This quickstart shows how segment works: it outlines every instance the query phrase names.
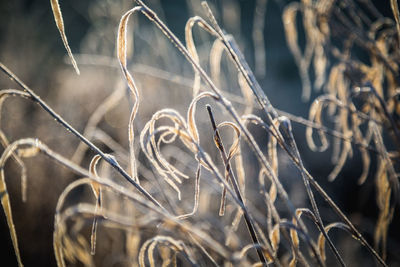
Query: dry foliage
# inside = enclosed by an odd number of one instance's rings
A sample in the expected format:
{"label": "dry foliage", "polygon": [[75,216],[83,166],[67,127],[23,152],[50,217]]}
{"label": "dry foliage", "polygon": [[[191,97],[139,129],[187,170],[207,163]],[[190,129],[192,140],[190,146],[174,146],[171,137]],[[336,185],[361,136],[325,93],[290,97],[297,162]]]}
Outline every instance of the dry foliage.
{"label": "dry foliage", "polygon": [[[244,58],[234,38],[222,30],[207,3],[202,2],[204,18],[196,16],[187,20],[184,45],[152,9],[140,0],[134,0],[137,4],[120,17],[115,48],[124,83],[117,83],[116,88],[92,114],[82,134],[73,127],[1,62],[0,69],[23,90],[6,89],[0,90],[0,109],[8,97],[21,97],[37,104],[81,142],[72,157],[56,152],[35,137],[10,141],[0,126],[0,137],[4,150],[0,159],[0,195],[19,267],[23,266],[6,183],[5,165],[11,158],[21,169],[21,186],[23,201],[27,201],[27,169],[23,160],[43,154],[54,164],[60,164],[81,177],[68,185],[60,196],[55,211],[53,245],[58,267],[81,263],[86,266],[95,266],[101,237],[104,232],[117,230],[121,237],[120,263],[137,266],[214,266],[306,266],[347,265],[339,243],[332,239],[331,229],[342,229],[370,254],[370,260],[386,267],[388,233],[399,199],[398,167],[400,147],[399,101],[400,21],[397,1],[390,1],[394,19],[384,18],[370,1],[303,0],[285,5],[283,19],[288,46],[294,56],[303,85],[303,100],[310,100],[313,88],[323,91],[312,103],[307,119],[277,110],[270,102]],[[336,165],[327,178],[333,183],[356,148],[360,151],[363,167],[358,182],[361,187],[371,175],[371,162],[375,162],[376,201],[379,211],[372,245],[305,168],[292,128],[292,121],[306,126],[306,140],[310,149],[318,153],[332,148],[332,160]],[[136,59],[132,47],[135,41],[133,32],[142,26],[143,21],[130,22],[142,14],[166,39],[153,43],[155,52],[168,58],[167,41],[173,44],[193,69],[193,80],[177,76],[172,78],[164,71],[128,62]],[[148,104],[157,105],[159,91],[147,99],[151,85],[136,82],[134,73],[141,71],[172,83],[177,82],[192,90],[186,96],[187,102],[145,113],[139,109],[151,110]],[[127,130],[128,150],[98,125],[127,97],[130,103]],[[262,77],[266,73],[263,29],[268,1],[257,0],[253,34],[256,57],[256,74]],[[283,154],[298,171],[297,175],[305,186],[298,189],[307,193],[308,201],[302,206],[293,203],[279,170]],[[75,59],[83,65],[96,61],[96,56],[72,55],[65,32],[59,1],[51,0],[51,6],[60,35],[75,70],[80,74]],[[88,186],[93,201],[70,204],[68,199],[77,189]],[[252,132],[257,127],[269,138],[265,150]],[[321,201],[326,202],[335,215],[325,218],[320,210]],[[223,90],[229,78],[237,83],[238,92]],[[358,48],[368,53],[368,59],[361,60],[353,54]],[[84,159],[88,148],[95,154],[86,168]],[[246,167],[247,157],[254,157],[257,162]],[[304,34],[305,44],[298,43],[300,34]],[[235,68],[222,70],[227,63]],[[102,145],[112,150],[106,153]],[[200,47],[200,40],[208,44]]]}

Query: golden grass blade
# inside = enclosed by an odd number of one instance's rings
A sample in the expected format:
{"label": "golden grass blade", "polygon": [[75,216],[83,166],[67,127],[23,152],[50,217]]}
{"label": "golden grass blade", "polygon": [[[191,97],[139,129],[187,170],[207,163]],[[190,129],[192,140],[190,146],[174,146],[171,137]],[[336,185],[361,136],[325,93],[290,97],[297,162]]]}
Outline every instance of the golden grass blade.
{"label": "golden grass blade", "polygon": [[[99,177],[96,169],[97,165],[101,158],[101,156],[99,155],[95,155],[92,159],[89,165],[89,171],[93,176],[98,177]],[[92,189],[96,199],[99,199],[101,196],[101,188],[96,182],[92,183]]]}
{"label": "golden grass blade", "polygon": [[[348,96],[347,89],[349,85],[347,80],[341,72],[340,78],[336,81],[337,85],[337,99],[330,95],[326,96],[326,101],[331,101],[336,103],[341,106],[348,107]],[[352,133],[349,129],[348,120],[348,113],[349,113],[347,108],[343,108],[338,111],[338,114],[334,117],[336,118],[335,122],[335,130],[342,132],[346,137],[346,135],[352,137]],[[333,163],[340,162],[342,156],[346,154],[340,153],[342,144],[343,143],[341,139],[334,139],[333,144],[332,161]],[[352,149],[350,145],[350,149],[348,146],[347,149],[349,154],[352,155]]]}
{"label": "golden grass blade", "polygon": [[[22,160],[16,153],[12,153],[12,157],[19,166],[21,169],[21,183],[22,201],[25,202],[26,202],[27,198],[27,169],[24,162]],[[9,147],[9,142],[3,131],[0,130],[0,142],[1,144],[5,149],[8,145]]]}
{"label": "golden grass blade", "polygon": [[[94,213],[97,214],[99,209],[102,209],[102,194],[100,185],[94,182],[91,185],[96,201],[95,209]],[[97,234],[97,230],[98,220],[96,215],[93,220],[90,242],[91,250],[91,255],[95,255],[96,247]],[[96,167],[101,158],[101,156],[99,155],[95,155],[92,159],[89,166],[89,171],[93,176],[98,177],[99,177],[97,173]]]}
{"label": "golden grass blade", "polygon": [[180,219],[185,219],[189,217],[194,215],[197,212],[199,204],[200,194],[200,183],[201,169],[201,165],[202,164],[198,163],[197,172],[196,170],[195,184],[194,203],[193,209],[190,213],[178,216],[177,218]]}
{"label": "golden grass blade", "polygon": [[[12,157],[16,163],[20,166],[21,170],[21,189],[22,201],[26,203],[27,197],[27,170],[25,164],[22,160],[17,154],[13,153],[12,152]],[[31,99],[31,97],[28,93],[21,91],[13,89],[2,89],[4,90],[0,90],[0,123],[1,121],[2,109],[4,101],[10,96],[17,96],[29,99]],[[0,143],[5,149],[9,144],[9,142],[6,136],[2,130],[0,130]]]}
{"label": "golden grass blade", "polygon": [[361,185],[365,182],[368,176],[371,160],[369,155],[366,149],[360,148],[359,151],[361,152],[362,164],[363,164],[362,173],[359,178],[358,180],[358,184]]}
{"label": "golden grass blade", "polygon": [[126,240],[125,244],[127,253],[128,255],[128,259],[132,261],[137,261],[138,259],[138,253],[140,246],[141,241],[140,231],[137,230],[139,229],[131,229],[133,230],[128,230],[126,234]]}
{"label": "golden grass blade", "polygon": [[[227,126],[231,127],[234,131],[235,133],[235,137],[233,142],[230,148],[228,153],[226,162],[224,162],[225,168],[225,179],[228,183],[229,181],[229,173],[231,170],[231,166],[230,162],[233,157],[238,153],[240,152],[239,141],[240,143],[240,130],[234,123],[228,122],[222,122],[217,126],[215,131],[214,132],[214,140],[217,147],[219,146],[219,143],[218,138],[216,135],[218,130],[223,127]],[[224,186],[223,192],[222,190],[221,202],[219,212],[219,216],[223,216],[225,212],[226,200],[226,196],[227,190]]]}
{"label": "golden grass blade", "polygon": [[296,23],[296,19],[297,13],[301,10],[302,6],[297,2],[293,2],[286,6],[284,11],[282,17],[284,24],[285,34],[288,45],[294,57],[299,70],[299,72],[302,82],[303,88],[303,92],[302,96],[303,100],[309,100],[311,93],[311,84],[310,79],[308,74],[308,70],[310,63],[311,57],[310,53],[312,49],[309,41],[307,41],[305,51],[303,56],[298,43],[298,32]]}
{"label": "golden grass blade", "polygon": [[[308,247],[309,249],[308,251],[313,258],[314,262],[313,260],[314,265],[317,264],[320,266],[325,266],[323,263],[319,253],[318,249],[309,235],[297,226],[297,225],[283,219],[280,223],[280,228],[282,228],[292,230],[292,229],[296,231],[302,238],[302,239]],[[299,253],[300,259],[303,261],[304,257],[300,256],[301,255],[303,254]],[[306,266],[307,265],[308,265],[305,260],[304,262]],[[298,261],[296,259],[294,262]]]}
{"label": "golden grass blade", "polygon": [[[290,237],[293,245],[292,250],[292,260],[291,260],[289,265],[292,266],[296,266],[297,262],[300,260],[304,262],[305,262],[305,260],[300,250],[300,242],[297,229],[295,228],[290,228]],[[300,221],[301,216],[304,214],[308,215],[315,223],[316,219],[313,213],[309,209],[299,208],[297,209],[296,210],[296,217],[292,217],[292,225],[297,226],[299,221]]]}
{"label": "golden grass blade", "polygon": [[[318,131],[319,137],[321,142],[321,146],[317,147],[317,146],[314,141],[312,136],[313,134],[313,128],[311,127],[307,127],[306,130],[306,139],[307,143],[311,150],[316,151],[322,152],[326,150],[328,148],[329,144],[326,135],[323,131]],[[312,104],[309,111],[309,121],[314,121],[319,124],[322,124],[322,118],[321,120],[322,110],[324,103],[317,98]]]}
{"label": "golden grass blade", "polygon": [[[190,143],[190,136],[185,132],[178,130],[179,126],[175,125],[174,127],[164,126],[160,126],[154,129],[155,121],[152,122],[151,129],[149,132],[151,143],[154,150],[155,158],[160,162],[162,167],[164,167],[168,174],[170,174],[173,179],[178,183],[182,183],[182,178],[187,179],[190,177],[184,173],[177,168],[172,164],[170,164],[166,158],[162,155],[161,148],[162,143],[166,144],[170,144],[176,140],[176,137],[180,137],[183,140]],[[161,133],[161,134],[156,144],[155,144],[155,137],[156,133]]]}
{"label": "golden grass blade", "polygon": [[63,19],[62,14],[58,0],[50,0],[51,5],[55,21],[60,34],[64,45],[70,59],[75,70],[78,75],[80,74],[80,71],[74,58],[70,48],[68,42],[65,32]]}
{"label": "golden grass blade", "polygon": [[217,129],[227,126],[233,129],[235,133],[235,136],[231,146],[229,149],[228,154],[228,158],[227,156],[228,161],[229,161],[240,152],[240,148],[239,145],[241,138],[241,133],[239,128],[236,124],[231,122],[226,121],[217,125]]}
{"label": "golden grass blade", "polygon": [[[256,248],[257,245],[253,244],[249,244],[245,246],[238,252],[236,252],[236,258],[241,260],[243,261],[245,256],[249,253],[250,250]],[[274,256],[271,254],[266,250],[263,251],[268,262],[269,263],[273,263],[274,261]],[[255,264],[261,264],[256,266],[263,266],[262,263],[260,262]],[[245,266],[246,265],[250,264],[248,262],[244,262]]]}
{"label": "golden grass blade", "polygon": [[17,149],[17,156],[20,157],[31,157],[36,155],[39,151],[38,147],[23,148],[20,152],[17,147],[23,143],[23,141],[17,141],[7,146],[0,158],[0,179],[1,177],[0,186],[0,192],[3,194],[1,198],[2,207],[6,216],[7,222],[9,229],[13,245],[17,260],[19,266],[23,266],[21,259],[18,243],[17,236],[13,220],[11,206],[6,184],[4,170],[5,164],[9,157],[13,156]]}
{"label": "golden grass blade", "polygon": [[[189,53],[195,61],[196,63],[200,64],[199,58],[196,47],[194,43],[193,34],[193,29],[194,25],[198,24],[200,27],[211,33],[213,33],[213,31],[212,27],[208,25],[208,24],[205,20],[198,16],[197,16],[190,18],[187,22],[185,26],[185,36],[186,46]],[[195,76],[193,86],[193,97],[197,96],[200,90],[201,80],[201,78],[199,73],[196,69],[195,72]]]}
{"label": "golden grass blade", "polygon": [[379,160],[378,170],[376,174],[377,199],[377,204],[380,210],[378,218],[376,225],[374,236],[375,249],[379,251],[380,247],[381,254],[383,259],[386,259],[387,255],[387,242],[389,226],[391,221],[393,217],[394,207],[390,206],[391,193],[391,189],[388,178],[385,161]]}
{"label": "golden grass blade", "polygon": [[278,248],[280,241],[280,229],[279,224],[276,224],[270,233],[269,239],[270,237],[272,247],[275,253],[277,253]]}
{"label": "golden grass blade", "polygon": [[156,134],[156,133],[160,132],[160,135],[158,140],[157,141],[155,153],[158,160],[159,160],[163,167],[165,167],[171,175],[171,176],[176,182],[181,183],[182,183],[182,179],[180,178],[189,179],[189,176],[184,173],[172,164],[170,164],[166,158],[162,155],[162,149],[161,145],[164,144],[172,144],[175,140],[176,142],[176,137],[185,136],[187,135],[181,134],[177,131],[176,127],[172,127],[172,128],[167,126],[165,127],[160,126],[152,131],[152,136],[153,138]]}
{"label": "golden grass blade", "polygon": [[53,234],[53,248],[56,261],[58,267],[65,267],[64,256],[63,250],[62,249],[62,245],[60,241],[61,239],[61,231],[54,231]]}
{"label": "golden grass blade", "polygon": [[[154,253],[154,249],[157,243],[156,241],[151,241],[147,249],[148,260],[150,265],[150,267],[155,267]],[[144,263],[143,266],[144,267],[145,267]],[[144,246],[146,244],[145,242]]]}
{"label": "golden grass blade", "polygon": [[317,44],[315,47],[314,58],[313,62],[314,64],[314,68],[316,75],[314,85],[316,89],[317,90],[321,89],[325,82],[326,78],[326,72],[328,64],[328,60],[325,54],[324,48],[321,44]]}
{"label": "golden grass blade", "polygon": [[242,193],[243,198],[246,199],[246,178],[244,166],[242,151],[239,143],[238,148],[238,150],[235,157],[234,156],[236,171],[236,175],[238,180],[238,184],[240,189]]}
{"label": "golden grass blade", "polygon": [[[176,240],[171,237],[158,235],[158,236],[152,238],[148,240],[144,243],[140,249],[139,256],[139,266],[144,267],[146,266],[145,261],[145,255],[147,251],[147,256],[150,266],[154,267],[155,265],[154,254],[153,256],[155,247],[159,244],[162,244],[166,246],[175,252],[180,252],[185,253],[184,247],[181,245],[182,241]],[[174,262],[174,260],[171,261]]]}
{"label": "golden grass blade", "polygon": [[243,73],[238,73],[238,81],[241,91],[246,103],[246,107],[244,111],[244,114],[250,114],[253,112],[254,106],[254,100],[253,93],[251,89],[251,88],[246,81],[245,77],[241,74]]}
{"label": "golden grass blade", "polygon": [[232,219],[232,223],[227,235],[226,236],[225,245],[229,246],[229,245],[234,237],[233,233],[237,231],[238,229],[239,224],[243,215],[243,211],[241,209],[237,209],[237,211],[233,220]]}
{"label": "golden grass blade", "polygon": [[[298,232],[293,229],[290,229],[290,235],[295,249],[298,249],[299,247],[299,238],[297,233]],[[296,221],[294,217],[292,220],[293,224],[296,224],[297,223],[297,219]]]}
{"label": "golden grass blade", "polygon": [[269,195],[271,199],[272,203],[274,203],[277,197],[277,191],[276,187],[274,183],[271,183],[270,189],[269,191]]}
{"label": "golden grass blade", "polygon": [[[333,228],[338,228],[346,231],[351,234],[353,238],[359,242],[361,242],[356,237],[352,235],[351,230],[346,224],[338,222],[335,222],[325,226],[325,230],[327,233]],[[321,257],[324,262],[326,261],[325,244],[325,238],[322,233],[319,235],[318,242],[318,247]]]}
{"label": "golden grass blade", "polygon": [[[290,261],[289,265],[290,267],[294,267],[296,266],[298,261],[300,260],[301,262],[306,263],[306,260],[305,260],[303,255],[300,250],[300,243],[299,236],[296,229],[294,228],[290,228],[289,233],[290,233],[290,237],[293,245],[292,248],[292,258]],[[297,226],[299,220],[303,213],[306,213],[307,215],[311,215],[312,218],[314,218],[313,213],[308,209],[302,209],[300,208],[296,210],[296,217],[292,218],[292,221],[293,225]]]}
{"label": "golden grass blade", "polygon": [[[334,168],[328,176],[328,181],[334,181],[340,172],[343,168],[345,164],[348,157],[350,157],[350,156],[352,152],[351,144],[346,142],[343,142],[343,147],[342,147],[340,155],[336,163]],[[344,134],[350,137],[351,137],[352,133],[348,131]]]}
{"label": "golden grass blade", "polygon": [[[67,232],[66,225],[66,220],[64,220],[55,231],[57,232],[54,236],[59,239],[55,243],[61,245],[56,249],[59,249],[62,254],[63,258],[59,259],[62,261],[57,261],[58,266],[65,266],[64,258],[72,264],[77,265],[79,260],[84,266],[94,266],[94,261],[92,257],[89,252],[89,245],[86,239],[83,235],[79,233],[79,229],[83,224],[78,222],[73,226],[76,228],[71,231],[75,231],[75,235],[71,235]],[[69,215],[68,218],[74,217],[70,214],[76,215],[76,210],[80,210],[79,206],[74,208],[72,212],[70,208],[63,212],[62,216],[66,213]],[[76,221],[82,222],[85,218],[76,218],[75,216]],[[93,207],[90,208],[93,210]]]}
{"label": "golden grass blade", "polygon": [[218,100],[218,96],[216,94],[209,92],[203,92],[194,98],[190,104],[189,109],[188,107],[187,119],[188,131],[193,139],[196,143],[199,143],[199,136],[195,120],[195,117],[196,105],[199,100],[206,97],[214,98],[214,99]]}
{"label": "golden grass blade", "polygon": [[[273,135],[269,135],[269,137],[267,151],[268,158],[271,163],[272,170],[273,170],[276,176],[278,176],[278,168],[279,166],[277,150],[277,140]],[[275,185],[272,184],[271,187],[272,189],[272,186],[276,189]],[[276,195],[276,191],[275,193],[275,197],[271,199],[273,199],[274,202]],[[272,127],[270,127],[270,130],[273,131]]]}
{"label": "golden grass blade", "polygon": [[75,237],[71,238],[64,236],[64,240],[68,240],[64,246],[64,250],[68,251],[69,255],[69,260],[73,262],[79,261],[85,266],[91,267],[95,267],[94,260],[92,256],[90,255],[89,250],[90,250],[89,246],[90,246],[83,235],[79,234],[78,233]]}
{"label": "golden grass blade", "polygon": [[[364,137],[362,131],[361,133],[360,127],[361,121],[353,111],[351,118],[352,118],[352,130],[354,138],[357,142],[362,143],[366,146],[368,145],[369,141],[368,135]],[[366,148],[364,147],[359,147],[359,151],[361,154],[362,163],[363,165],[362,172],[358,180],[358,184],[361,185],[364,183],[367,178],[369,171],[371,160],[368,152]],[[356,109],[353,104],[351,109],[356,110]]]}
{"label": "golden grass blade", "polygon": [[163,246],[158,246],[158,251],[162,261],[161,266],[162,267],[166,267],[171,266],[176,267],[176,253],[174,252],[172,256],[171,253],[171,249],[170,251],[169,247]]}
{"label": "golden grass blade", "polygon": [[7,222],[11,237],[18,264],[18,266],[22,267],[23,266],[20,254],[18,242],[15,227],[13,222],[12,213],[9,196],[7,190],[4,173],[4,166],[1,167],[0,174],[1,177],[0,186],[1,202],[4,212],[6,216]]}
{"label": "golden grass blade", "polygon": [[137,172],[134,143],[134,132],[133,123],[137,113],[139,105],[139,92],[133,78],[127,68],[127,24],[131,15],[135,12],[142,10],[142,7],[135,7],[124,14],[121,19],[118,29],[117,44],[117,53],[118,59],[120,63],[121,68],[130,90],[134,98],[133,101],[134,102],[130,116],[128,128],[129,142],[130,165],[132,176],[135,182],[139,184],[139,180]]}
{"label": "golden grass blade", "polygon": [[209,59],[210,63],[210,74],[211,78],[218,88],[221,88],[221,84],[220,77],[221,68],[220,63],[221,65],[222,54],[225,48],[225,47],[222,42],[218,39],[216,39],[213,43],[212,47],[211,47]]}

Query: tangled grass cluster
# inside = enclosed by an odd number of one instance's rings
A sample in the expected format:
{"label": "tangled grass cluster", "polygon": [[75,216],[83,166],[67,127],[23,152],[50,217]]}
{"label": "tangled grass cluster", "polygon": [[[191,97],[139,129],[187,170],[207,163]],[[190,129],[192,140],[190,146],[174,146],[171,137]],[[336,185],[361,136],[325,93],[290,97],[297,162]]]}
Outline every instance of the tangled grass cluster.
{"label": "tangled grass cluster", "polygon": [[[388,253],[388,232],[398,204],[398,177],[400,142],[399,104],[400,20],[397,0],[390,1],[394,19],[386,18],[369,0],[304,0],[286,4],[282,15],[287,42],[297,64],[303,87],[302,100],[309,101],[313,88],[321,94],[312,101],[308,119],[275,109],[243,56],[233,36],[222,30],[206,1],[201,4],[207,18],[196,16],[189,19],[185,27],[185,45],[181,42],[152,9],[140,0],[120,18],[115,46],[119,67],[106,56],[73,55],[69,46],[58,0],[51,0],[52,11],[63,42],[76,73],[80,73],[78,66],[101,64],[120,69],[124,77],[117,80],[114,91],[92,113],[81,134],[1,62],[0,69],[21,89],[1,89],[0,94],[0,108],[10,96],[23,98],[35,103],[81,142],[71,157],[57,151],[35,137],[9,140],[4,126],[0,126],[0,139],[4,148],[0,160],[0,193],[18,265],[23,266],[6,183],[6,163],[11,159],[20,167],[22,199],[27,202],[27,167],[24,160],[44,153],[49,162],[63,166],[79,177],[70,182],[59,197],[54,216],[53,248],[58,267],[79,263],[85,266],[101,265],[105,255],[112,259],[103,265],[165,266],[174,265],[275,266],[354,265],[343,254],[343,239],[333,235],[331,229],[342,229],[369,255],[368,262],[385,266],[396,261],[389,257],[400,245]],[[357,183],[361,186],[374,175],[376,185],[375,196],[379,213],[374,225],[373,243],[364,236],[305,167],[292,128],[292,121],[304,125],[308,147],[317,153],[330,149],[335,166],[327,178],[333,182],[356,149],[362,158],[362,171]],[[189,79],[139,64],[129,64],[130,59],[140,58],[149,49],[164,60],[173,55],[166,51],[167,42],[172,43],[183,57],[179,62],[192,67],[195,78]],[[264,24],[267,0],[257,0],[254,18],[255,69],[258,76],[265,71],[265,55],[262,29]],[[109,113],[128,106],[130,110],[127,124],[127,147],[118,141],[118,137],[99,126],[103,120],[118,126],[121,119]],[[305,192],[307,201],[295,204],[287,190],[282,162],[298,168],[294,176],[301,180],[304,186],[295,190]],[[132,71],[156,76],[159,80],[192,89],[166,94],[155,90],[150,94],[152,84],[138,83]],[[137,41],[128,25],[132,17],[136,19],[133,29],[139,32],[138,25],[146,25],[146,46],[135,47]],[[142,15],[164,35],[166,39],[156,39],[146,23],[136,18]],[[154,110],[164,99],[180,97],[173,105]],[[106,244],[104,236],[114,234],[113,244]],[[265,146],[254,133],[256,129],[267,141]],[[321,202],[326,202],[331,211],[321,210]],[[366,59],[357,57],[359,49],[368,55]],[[106,0],[101,9],[113,12]],[[304,44],[298,40],[304,33]]]}

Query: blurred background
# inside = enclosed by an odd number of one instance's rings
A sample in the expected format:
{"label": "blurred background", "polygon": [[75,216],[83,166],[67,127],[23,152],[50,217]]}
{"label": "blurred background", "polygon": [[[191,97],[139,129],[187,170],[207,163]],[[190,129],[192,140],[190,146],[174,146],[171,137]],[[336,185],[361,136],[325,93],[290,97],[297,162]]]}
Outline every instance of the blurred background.
{"label": "blurred background", "polygon": [[[0,61],[8,67],[43,99],[79,131],[83,133],[91,114],[115,91],[122,91],[120,95],[114,97],[119,104],[109,109],[97,126],[101,130],[92,135],[94,142],[107,152],[118,150],[128,150],[127,125],[131,100],[123,82],[123,77],[116,58],[116,37],[119,20],[124,13],[135,5],[131,0],[77,0],[61,1],[61,5],[67,37],[81,72],[78,77],[70,63],[55,24],[49,1],[0,1]],[[306,118],[311,102],[301,101],[302,90],[297,68],[292,55],[287,46],[281,17],[283,9],[289,1],[283,0],[209,0],[222,29],[234,36],[264,91],[275,108]],[[69,183],[78,177],[60,166],[51,163],[43,156],[26,159],[28,174],[27,203],[21,201],[20,172],[18,165],[10,160],[5,169],[22,259],[25,266],[56,266],[52,245],[53,219],[58,196]],[[192,97],[191,86],[193,75],[191,67],[178,52],[144,16],[133,15],[129,28],[131,35],[130,66],[143,98],[135,124],[140,130],[154,112],[164,107],[174,107],[184,115]],[[361,160],[358,152],[349,160],[334,182],[328,182],[326,178],[334,167],[331,161],[331,150],[321,153],[312,152],[305,142],[305,126],[294,124],[295,135],[305,166],[338,205],[371,243],[378,212],[375,199],[374,162],[372,157],[371,174],[364,185],[360,186],[356,182],[361,172]],[[75,154],[79,142],[37,106],[24,99],[12,97],[5,102],[1,111],[1,127],[10,142],[25,137],[37,137],[54,150],[86,167],[94,153],[87,151]],[[149,0],[145,1],[183,42],[184,28],[188,18],[195,15],[207,17],[198,0]],[[308,205],[305,191],[294,190],[302,186],[302,182],[294,166],[283,156],[280,163],[280,174],[293,202],[299,205]],[[4,213],[0,211],[0,256],[3,266],[17,266]],[[388,261],[391,266],[400,266],[400,223],[397,209],[389,230],[388,249]],[[359,245],[346,236],[341,247],[345,259],[357,258],[358,262],[350,266],[373,266],[371,256],[361,257],[366,252],[359,249]],[[211,38],[201,30],[195,27],[194,35],[202,65],[208,65]],[[220,82],[225,91],[233,94],[238,91],[234,67],[223,61],[225,75]],[[20,88],[1,73],[0,78],[0,89]],[[378,8],[385,16],[393,17],[387,1],[375,1]],[[264,132],[253,130],[261,143],[265,141]],[[325,214],[327,207],[323,201],[317,197],[321,212]],[[104,145],[104,139],[117,141],[114,145]],[[104,266],[126,266],[107,262],[105,257]],[[243,111],[243,103],[233,101],[239,110]],[[255,160],[250,157],[245,163],[250,167]],[[300,28],[300,42],[305,41]],[[312,93],[311,100],[315,98],[319,93]],[[146,180],[146,169],[141,172]],[[328,220],[331,213],[326,211]],[[208,125],[200,120],[201,125]],[[205,111],[198,107],[200,113]],[[109,237],[110,242],[116,242]]]}

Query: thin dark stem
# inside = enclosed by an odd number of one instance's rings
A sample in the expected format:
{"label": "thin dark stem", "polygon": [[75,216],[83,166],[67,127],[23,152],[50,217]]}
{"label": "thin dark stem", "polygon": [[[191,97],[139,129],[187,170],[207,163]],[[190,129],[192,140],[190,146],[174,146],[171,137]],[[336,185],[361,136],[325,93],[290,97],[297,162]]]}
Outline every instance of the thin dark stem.
{"label": "thin dark stem", "polygon": [[[208,105],[206,106],[214,132],[214,140],[226,167],[226,170],[238,199],[242,204],[245,209],[245,204],[239,188],[238,183],[232,171],[230,163],[227,157],[223,143],[217,127],[215,121],[212,111],[211,107],[212,106]],[[256,234],[256,232],[249,216],[247,212],[244,212],[244,218],[249,232],[251,236],[253,242],[257,251],[258,256],[263,265],[268,265],[263,253],[261,245]]]}
{"label": "thin dark stem", "polygon": [[305,168],[301,159],[300,154],[295,141],[292,131],[291,125],[289,120],[282,122],[283,128],[281,132],[285,135],[287,140],[289,144],[292,148],[294,156],[297,157],[302,178],[314,213],[315,213],[316,221],[318,227],[325,238],[327,240],[330,247],[335,256],[341,265],[342,266],[346,266],[342,258],[325,230],[319,211],[318,207],[315,200],[314,195],[310,186],[310,182],[305,173]]}

